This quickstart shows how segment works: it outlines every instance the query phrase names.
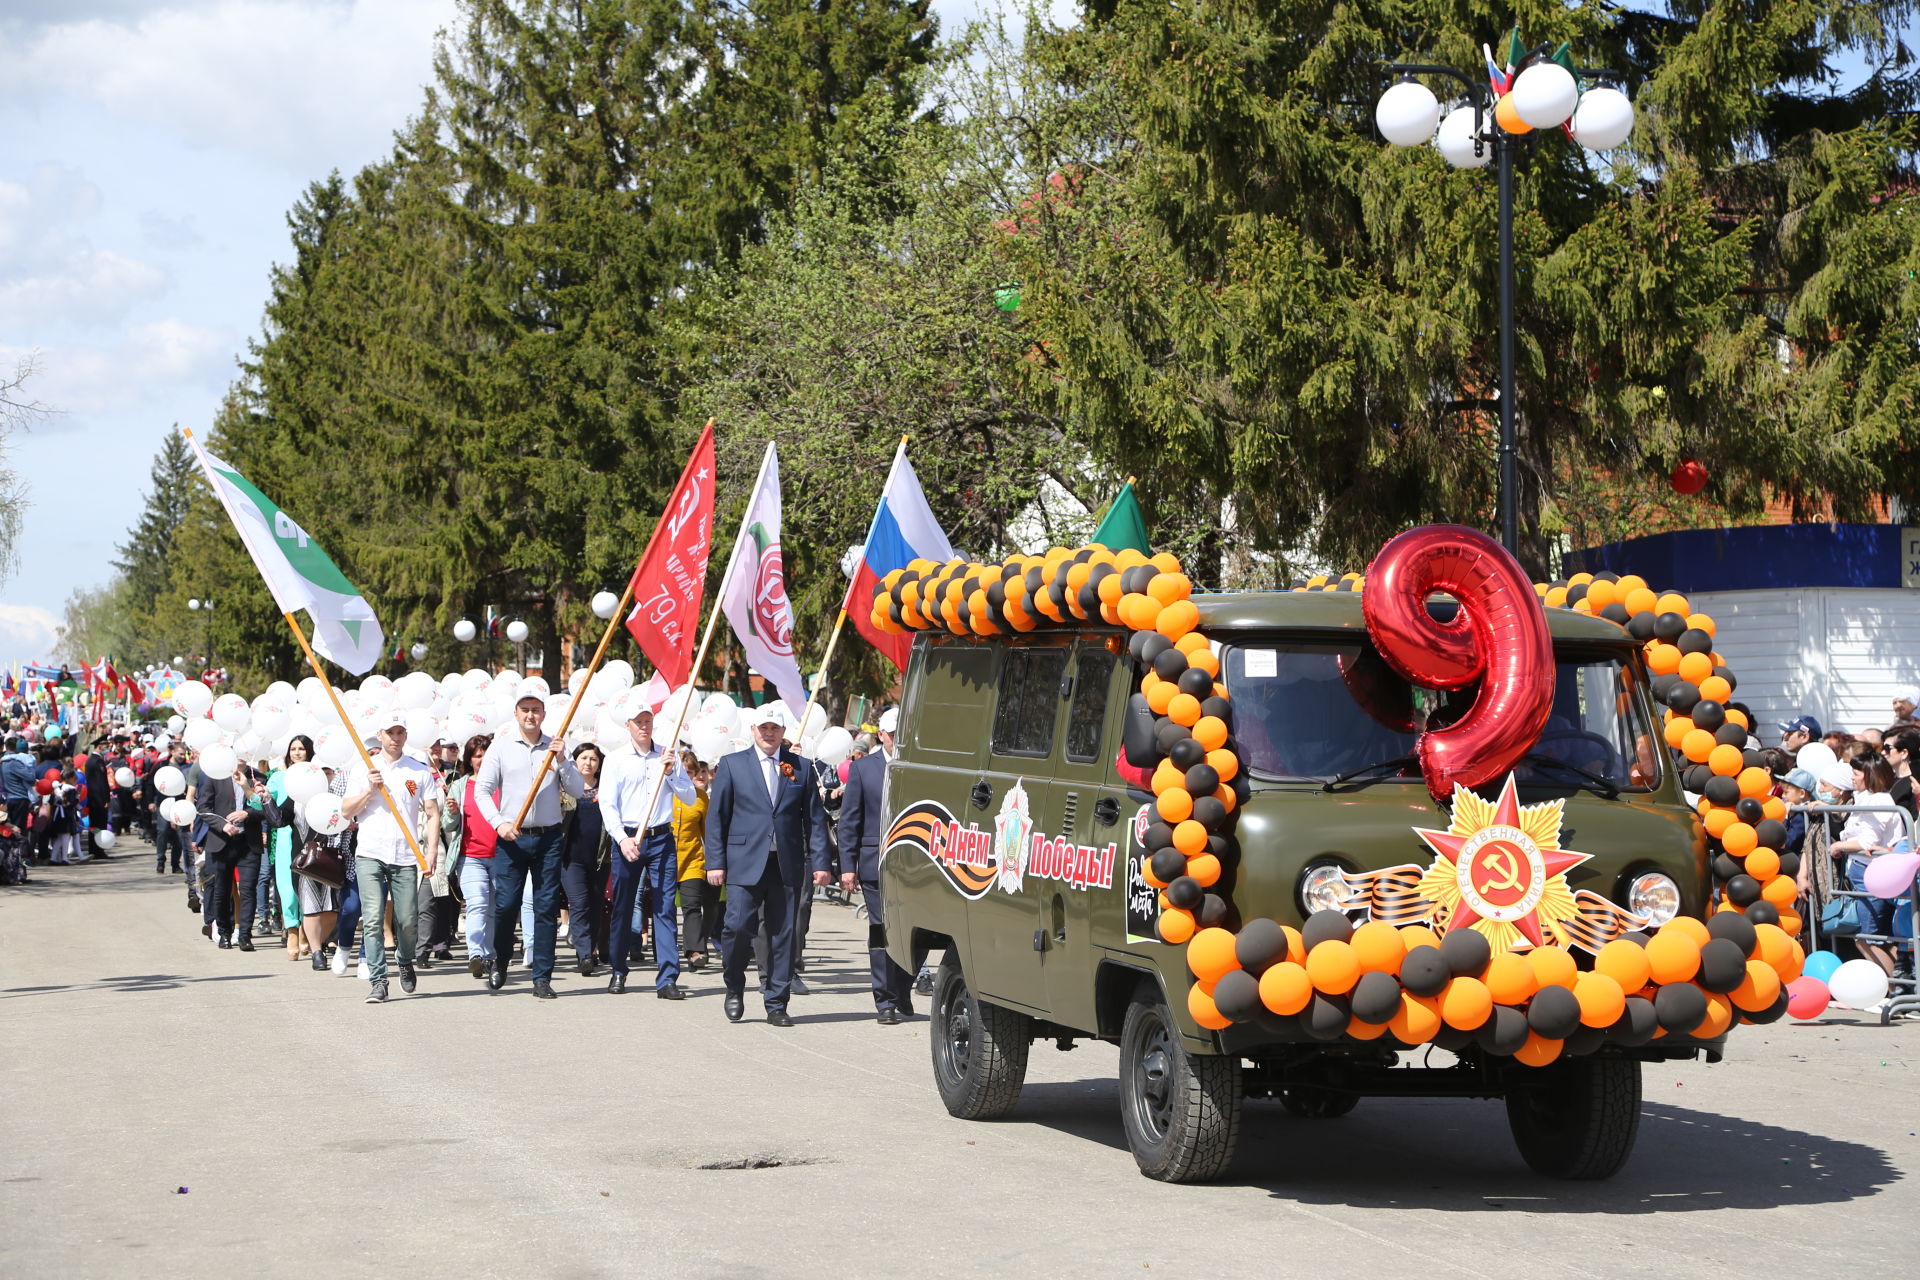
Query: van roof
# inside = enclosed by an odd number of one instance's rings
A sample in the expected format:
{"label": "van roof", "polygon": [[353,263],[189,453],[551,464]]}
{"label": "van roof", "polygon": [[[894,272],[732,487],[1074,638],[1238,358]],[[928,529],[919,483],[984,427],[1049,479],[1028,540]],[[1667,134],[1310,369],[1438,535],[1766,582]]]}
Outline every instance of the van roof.
{"label": "van roof", "polygon": [[[1366,630],[1359,592],[1310,590],[1195,593],[1191,598],[1200,611],[1200,628],[1213,632],[1279,629]],[[1624,628],[1614,622],[1563,608],[1546,609],[1550,635],[1556,640],[1634,643]]]}

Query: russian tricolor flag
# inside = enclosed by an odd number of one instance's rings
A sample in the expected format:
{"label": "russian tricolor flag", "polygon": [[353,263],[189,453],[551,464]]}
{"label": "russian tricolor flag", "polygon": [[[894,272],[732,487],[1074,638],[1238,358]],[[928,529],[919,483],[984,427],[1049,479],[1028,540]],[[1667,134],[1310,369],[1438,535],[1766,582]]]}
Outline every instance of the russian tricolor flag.
{"label": "russian tricolor flag", "polygon": [[886,635],[871,623],[872,602],[885,574],[907,567],[916,557],[942,563],[954,557],[951,546],[926,501],[917,476],[905,454],[906,440],[901,440],[843,606],[860,634],[904,672],[911,647],[911,635]]}

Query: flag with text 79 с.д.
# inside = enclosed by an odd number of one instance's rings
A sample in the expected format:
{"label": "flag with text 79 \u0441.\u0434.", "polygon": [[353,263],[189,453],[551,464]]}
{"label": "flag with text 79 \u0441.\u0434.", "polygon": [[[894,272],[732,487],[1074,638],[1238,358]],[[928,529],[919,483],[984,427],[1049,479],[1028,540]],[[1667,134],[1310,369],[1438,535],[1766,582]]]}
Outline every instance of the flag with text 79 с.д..
{"label": "flag with text 79 \u0441.\u0434.", "polygon": [[632,578],[633,608],[624,624],[663,680],[675,689],[688,682],[691,670],[693,639],[699,620],[710,551],[715,498],[715,457],[712,422],[706,424]]}

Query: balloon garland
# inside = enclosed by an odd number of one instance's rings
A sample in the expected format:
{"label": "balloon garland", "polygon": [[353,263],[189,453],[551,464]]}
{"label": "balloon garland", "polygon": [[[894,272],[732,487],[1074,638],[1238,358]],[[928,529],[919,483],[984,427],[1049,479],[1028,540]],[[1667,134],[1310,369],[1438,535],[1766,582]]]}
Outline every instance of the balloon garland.
{"label": "balloon garland", "polygon": [[[1476,931],[1368,921],[1355,926],[1341,909],[1314,912],[1299,929],[1265,918],[1235,924],[1220,885],[1234,859],[1233,816],[1250,793],[1233,737],[1230,697],[1177,557],[1093,546],[1012,557],[1002,564],[917,561],[883,578],[873,600],[871,622],[889,634],[938,629],[976,638],[1094,620],[1130,629],[1129,651],[1143,672],[1116,771],[1153,794],[1154,820],[1146,827],[1143,878],[1159,892],[1158,936],[1186,952],[1189,1013],[1210,1031],[1250,1022],[1281,1038],[1377,1040],[1480,1051],[1537,1067],[1611,1043],[1632,1048],[1667,1035],[1718,1038],[1736,1022],[1767,1023],[1783,1015],[1803,962],[1790,854],[1783,856],[1785,803],[1769,796],[1771,777],[1744,749],[1746,716],[1724,706],[1735,680],[1712,649],[1713,619],[1691,611],[1684,596],[1654,593],[1639,577],[1583,574],[1534,588],[1542,604],[1610,618],[1643,642],[1656,696],[1668,707],[1665,740],[1691,762],[1682,782],[1704,796],[1698,808],[1714,847],[1717,910],[1706,923],[1686,916],[1605,942],[1586,959],[1558,943],[1499,953]],[[1363,592],[1366,579],[1351,574],[1315,577],[1291,590]]]}

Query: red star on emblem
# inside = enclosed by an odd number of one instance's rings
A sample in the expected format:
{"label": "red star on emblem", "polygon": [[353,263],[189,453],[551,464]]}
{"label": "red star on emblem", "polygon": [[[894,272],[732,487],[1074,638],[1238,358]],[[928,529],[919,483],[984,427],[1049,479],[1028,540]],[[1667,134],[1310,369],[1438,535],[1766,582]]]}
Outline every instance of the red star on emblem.
{"label": "red star on emblem", "polygon": [[1462,890],[1446,928],[1467,928],[1488,917],[1511,924],[1534,946],[1545,945],[1537,909],[1548,881],[1589,859],[1591,855],[1558,848],[1545,848],[1523,830],[1515,780],[1509,775],[1499,796],[1492,819],[1475,830],[1459,834],[1416,828],[1416,834],[1450,867]]}

